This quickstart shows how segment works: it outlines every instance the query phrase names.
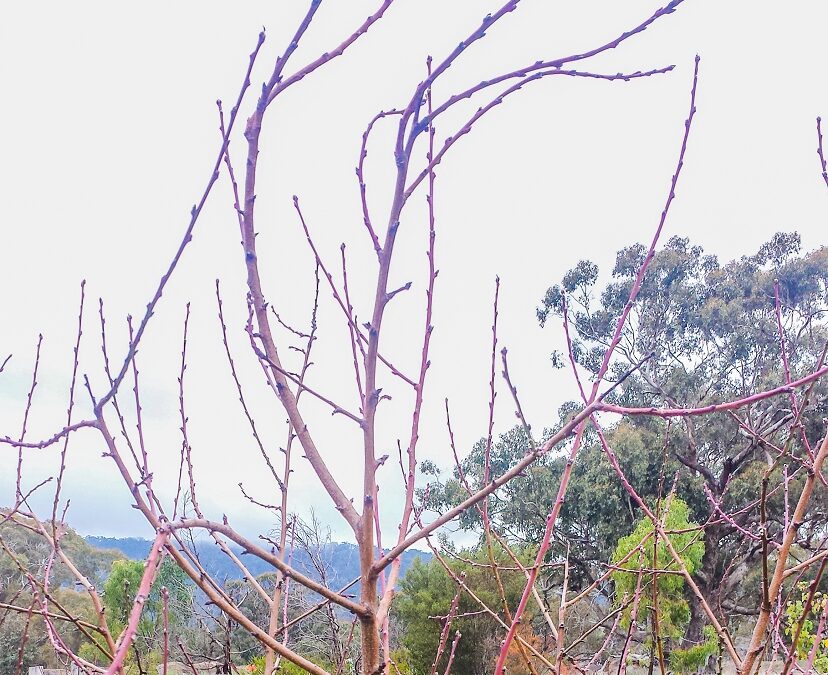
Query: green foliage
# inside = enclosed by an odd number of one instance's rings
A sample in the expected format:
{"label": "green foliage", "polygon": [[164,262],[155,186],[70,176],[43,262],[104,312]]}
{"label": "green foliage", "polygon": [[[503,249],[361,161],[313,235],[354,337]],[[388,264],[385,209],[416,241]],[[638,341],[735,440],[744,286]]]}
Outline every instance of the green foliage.
{"label": "green foliage", "polygon": [[[117,635],[127,623],[136,593],[141,581],[144,571],[144,565],[141,561],[120,560],[113,563],[110,574],[104,586],[104,602],[108,626]],[[144,619],[143,631],[139,626],[139,633],[145,633],[147,629],[146,619]]]}
{"label": "green foliage", "polygon": [[[23,642],[23,638],[26,622],[26,616],[22,614],[8,614],[0,627],[0,675],[12,675],[16,672],[16,668],[20,647]],[[37,654],[37,636],[33,635],[25,644],[23,652],[23,669],[36,664]]]}
{"label": "green foliage", "polygon": [[[44,566],[52,551],[50,541],[37,532],[37,524],[32,520],[18,515],[13,518],[0,523],[0,536],[19,563],[36,578],[41,578]],[[124,557],[116,551],[100,550],[90,545],[71,528],[59,526],[60,546],[80,571],[95,585],[100,587],[108,574],[113,561]],[[3,582],[0,586],[0,601],[6,602],[22,588],[25,594],[28,590],[28,585],[15,560],[4,550],[0,550],[0,578]],[[60,560],[54,560],[51,568],[50,585],[54,587],[72,587],[77,580]],[[51,533],[51,524],[43,524],[47,532]],[[0,522],[6,513],[0,508]]]}
{"label": "green foliage", "polygon": [[[282,658],[277,672],[281,675],[307,675],[307,671],[293,663]],[[310,659],[319,666],[329,672],[335,672],[336,669],[329,663],[322,661],[317,662],[316,660]]]}
{"label": "green foliage", "polygon": [[[436,617],[446,617],[457,588],[438,560],[432,559],[429,563],[415,562],[400,582],[399,593],[394,606],[395,618],[401,622],[401,644],[409,653],[408,663],[411,674],[423,675],[429,672],[436,654],[443,622]],[[496,622],[490,616],[479,614],[458,618],[452,624],[450,640],[456,629],[462,632],[452,668],[453,675],[468,675],[487,671],[496,657],[502,635]],[[449,564],[455,574],[465,573],[466,582],[490,608],[501,608],[502,602],[491,568],[485,566],[489,561],[485,547],[481,546],[474,549],[458,552],[458,559],[450,559]],[[515,607],[525,584],[525,578],[522,572],[506,570],[500,573],[509,607]],[[464,592],[460,599],[459,613],[479,611],[479,606]],[[497,561],[505,566],[512,565],[502,550],[495,548],[494,554]],[[449,650],[448,646],[440,662],[439,671],[444,670]],[[519,555],[527,565],[531,556],[528,550]],[[524,624],[531,627],[532,614],[527,612]],[[520,673],[521,669],[517,667],[509,670]]]}
{"label": "green foliage", "polygon": [[396,666],[394,672],[400,675],[413,675],[414,672],[412,664],[412,659],[410,651],[404,647],[391,650],[391,660]]}
{"label": "green foliage", "polygon": [[[785,619],[784,630],[786,635],[793,640],[801,620],[802,625],[796,647],[796,654],[798,659],[807,660],[816,640],[817,627],[828,602],[828,594],[821,592],[815,592],[807,615],[803,616],[810,590],[809,583],[801,582],[798,586],[800,595],[791,599],[785,607]],[[817,650],[814,665],[817,672],[824,673],[828,671],[828,625],[823,630]]]}
{"label": "green foliage", "polygon": [[265,668],[265,657],[261,655],[252,659],[250,663],[240,669],[243,672],[252,675],[263,675]]}
{"label": "green foliage", "polygon": [[[619,383],[607,399],[625,406],[697,407],[742,397],[784,383],[773,283],[778,280],[784,340],[793,378],[812,372],[828,336],[828,246],[802,254],[796,233],[779,233],[753,254],[722,262],[685,238],[673,237],[654,254],[605,379]],[[754,609],[759,601],[746,584],[722,584],[727,569],[733,578],[749,579],[756,565],[740,531],[718,516],[705,493],[707,489],[725,512],[738,512],[740,528],[756,531],[760,518],[756,500],[767,465],[764,450],[729,415],[721,413],[669,425],[660,418],[630,417],[604,431],[630,484],[647,503],[654,504],[662,493],[659,477],[677,478],[676,493],[689,507],[688,519],[710,523],[703,533],[705,555],[698,563],[697,582],[704,593],[725,592],[721,599]],[[592,430],[588,428],[574,465],[549,558],[561,560],[569,544],[571,589],[592,583],[612,554],[616,543],[633,529],[642,515],[617,478]],[[596,264],[582,260],[545,294],[537,311],[541,326],[562,313],[563,298],[566,294],[574,358],[582,369],[595,374],[648,249],[638,243],[618,251],[609,282],[603,283]],[[496,524],[522,542],[539,543],[566,465],[568,439],[490,497],[490,512]],[[743,418],[761,421],[769,441],[781,446],[789,442],[789,451],[770,477],[771,484],[781,483],[783,470],[794,477],[788,491],[795,495],[805,477],[796,471],[805,452],[798,433],[792,435],[784,396],[746,406]],[[435,466],[428,466],[431,480],[425,505],[443,513],[467,497],[458,471],[442,477]],[[491,455],[492,474],[501,475],[531,448],[523,429],[517,426],[496,440]],[[801,422],[813,445],[823,435],[822,418],[828,416],[828,379],[816,383]],[[821,539],[828,502],[828,491],[819,491],[812,498],[799,534],[804,541]],[[693,596],[672,623],[687,626],[685,638],[700,642],[703,614]],[[477,442],[461,468],[472,490],[482,486],[485,442]],[[769,536],[778,541],[784,517],[784,494],[780,489],[767,498]],[[561,405],[558,423],[541,436],[547,438],[583,407],[577,402]],[[462,528],[480,531],[479,515],[472,510],[460,518]],[[558,353],[553,366],[568,361]]]}
{"label": "green foliage", "polygon": [[[597,439],[588,433],[574,465],[556,532],[570,543],[571,581],[574,588],[585,581],[589,583],[600,571],[599,564],[609,560],[619,539],[631,531],[640,515],[629,495],[618,480]],[[539,542],[544,531],[546,516],[552,508],[566,460],[562,455],[550,455],[533,464],[522,474],[499,490],[491,499],[490,514],[507,530],[530,542]],[[607,440],[616,452],[622,469],[638,493],[652,504],[658,497],[664,445],[664,425],[652,420],[637,420],[633,422],[624,421],[606,432]],[[522,427],[518,426],[498,437],[492,449],[491,464],[493,478],[500,475],[521,458],[531,447]],[[427,505],[440,513],[463,500],[467,495],[456,474],[450,479],[430,485]],[[480,441],[462,463],[464,474],[473,489],[482,485],[485,442]],[[698,480],[685,472],[680,475],[678,487],[697,512],[707,505]],[[482,529],[478,513],[474,509],[461,516],[461,523],[465,529]],[[682,466],[669,453],[666,475],[675,474]],[[562,418],[568,414],[570,408],[564,408]],[[553,555],[563,555],[560,547]]]}
{"label": "green foliage", "polygon": [[[655,546],[654,527],[649,517],[640,520],[633,533],[619,540],[612,558],[613,563],[622,568],[611,575],[616,587],[616,602],[620,604],[624,598],[631,598],[636,590],[640,570],[644,570],[641,579],[641,609],[647,605],[652,595],[653,574],[646,570],[677,570],[676,566],[662,538]],[[670,541],[691,575],[700,566],[705,550],[701,528],[689,520],[689,509],[686,503],[678,498],[668,499],[665,527]],[[688,603],[684,596],[684,578],[676,574],[657,574],[658,619],[661,632],[665,637],[679,637],[690,618]],[[629,622],[631,607],[624,611],[625,621]],[[644,618],[643,610],[638,616],[639,620]],[[632,553],[626,562],[619,562]]]}
{"label": "green foliage", "polygon": [[[8,550],[0,548],[0,602],[26,608],[32,603],[31,587],[26,574],[42,581],[47,561],[52,560],[49,583],[52,597],[73,616],[95,623],[95,615],[88,594],[75,590],[75,578],[68,568],[54,556],[49,538],[42,535],[35,520],[16,514],[13,518],[3,519],[8,513],[0,508],[0,536]],[[101,587],[113,561],[122,557],[118,552],[95,549],[70,528],[60,524],[58,532],[61,547],[73,561],[77,568],[96,586]],[[26,616],[13,610],[0,610],[0,675],[15,672],[18,647],[22,642]],[[35,614],[30,622],[24,653],[24,665],[44,665],[48,667],[59,667],[60,663],[47,637],[44,621]],[[63,640],[70,649],[79,650],[88,639],[72,624],[59,622],[58,627]],[[51,536],[51,523],[43,523],[46,533]]]}
{"label": "green foliage", "polygon": [[[52,560],[49,582],[51,595],[61,608],[72,616],[93,624],[98,620],[88,593],[76,589],[74,575],[53,553],[49,538],[41,534],[39,525],[34,520],[18,515],[0,523],[0,536],[11,553],[0,551],[0,602],[12,603],[19,607],[28,607],[32,601],[31,590],[26,573],[41,581],[47,561]],[[125,560],[118,551],[96,549],[69,527],[60,524],[58,534],[61,548],[79,570],[93,585],[102,590],[107,623],[113,634],[118,635],[126,624],[144,568],[143,562]],[[169,619],[172,644],[187,631],[192,614],[192,586],[183,572],[169,559],[164,559],[142,613],[136,644],[143,669],[151,668],[160,658],[159,646],[162,627],[162,612],[161,587],[167,587],[170,593]],[[61,663],[47,637],[43,619],[34,615],[31,622],[24,655],[25,663],[59,667]],[[5,660],[15,659],[10,671],[0,669],[0,675],[14,671],[17,655],[17,645],[21,644],[26,614],[0,611],[0,662],[5,668]],[[57,626],[62,640],[68,648],[94,663],[104,664],[104,656],[77,627],[67,622],[58,622]],[[43,523],[46,533],[51,537],[51,523]],[[130,667],[136,667],[134,652],[130,652]]]}
{"label": "green foliage", "polygon": [[[261,626],[267,626],[269,621],[270,608],[259,593],[253,592],[246,581],[237,579],[225,581],[224,590],[238,606],[246,617]],[[231,627],[231,643],[233,647],[234,659],[236,663],[244,663],[252,659],[256,663],[255,658],[263,653],[263,647],[250,633],[234,623]],[[267,573],[257,577],[257,581],[268,594],[273,595],[277,578],[275,573]],[[218,632],[223,632],[225,628],[219,627]]]}
{"label": "green foliage", "polygon": [[[627,379],[616,397],[632,405],[670,399],[691,405],[743,395],[753,389],[780,382],[779,344],[774,299],[774,282],[778,280],[785,335],[794,376],[808,371],[817,360],[826,336],[825,312],[828,307],[828,248],[824,247],[800,256],[798,234],[779,233],[753,254],[723,264],[684,237],[674,237],[655,253],[644,279],[613,364],[612,375],[618,377],[645,356],[652,355],[643,368]],[[646,250],[640,243],[618,251],[611,281],[597,293],[597,268],[584,260],[547,291],[537,315],[542,324],[553,314],[561,314],[563,292],[568,294],[569,316],[574,328],[573,350],[580,365],[595,373],[606,343],[624,307]]]}
{"label": "green foliage", "polygon": [[[754,253],[723,263],[685,238],[673,237],[655,252],[609,368],[608,381],[621,381],[609,397],[624,406],[698,407],[739,398],[784,383],[774,286],[778,282],[782,330],[793,379],[813,371],[828,336],[828,247],[802,254],[797,233],[779,233]],[[740,512],[740,527],[754,531],[760,522],[756,501],[766,464],[762,447],[744,434],[732,416],[718,414],[669,426],[659,419],[629,419],[622,423],[628,429],[610,440],[632,485],[651,504],[659,493],[652,489],[664,449],[667,453],[666,477],[680,471],[677,493],[689,506],[693,519],[702,522],[717,514],[703,492],[707,489],[726,512]],[[619,250],[609,282],[599,287],[597,268],[584,260],[547,291],[537,312],[541,325],[562,312],[562,299],[566,293],[574,356],[580,367],[595,374],[647,251],[638,244]],[[590,541],[596,559],[600,561],[615,521],[628,519],[615,479],[599,480],[605,464],[598,451],[588,452],[589,442],[577,460],[570,489],[578,497],[568,510],[569,494],[561,516],[567,526]],[[707,548],[698,580],[704,592],[720,591],[725,569],[743,576],[754,563],[744,546],[742,532],[716,517],[704,533]],[[761,420],[771,442],[783,445],[790,435],[790,425],[783,422],[788,403],[781,396],[748,406],[741,412],[745,419]],[[806,434],[815,444],[823,433],[821,421],[828,413],[828,381],[817,382],[802,420]],[[821,536],[828,499],[823,491],[813,497],[800,532],[804,541]],[[597,480],[596,502],[605,496],[621,518],[587,504],[578,489],[578,463]],[[798,434],[792,434],[789,453],[770,478],[777,485],[785,468],[791,476],[805,452]],[[766,502],[771,539],[778,539],[784,518],[781,490]],[[728,587],[728,601],[756,608],[757,598],[737,585]],[[590,557],[590,546],[578,544],[577,555]],[[692,639],[700,639],[700,626],[697,621]],[[571,403],[565,415],[580,407]]]}
{"label": "green foliage", "polygon": [[711,657],[717,654],[719,650],[718,638],[712,626],[706,626],[704,630],[705,640],[700,644],[684,649],[675,649],[671,651],[669,659],[670,669],[676,673],[700,673]]}
{"label": "green foliage", "polygon": [[[139,659],[144,667],[157,661],[163,625],[163,602],[160,589],[167,587],[169,594],[168,618],[172,644],[175,644],[175,637],[189,621],[192,611],[192,587],[182,570],[169,558],[165,558],[144,604],[135,640],[135,649],[130,654],[128,665],[135,665],[135,659]],[[144,573],[145,565],[142,561],[117,560],[113,564],[110,574],[104,585],[104,603],[108,628],[117,636],[127,624],[137,591]]]}

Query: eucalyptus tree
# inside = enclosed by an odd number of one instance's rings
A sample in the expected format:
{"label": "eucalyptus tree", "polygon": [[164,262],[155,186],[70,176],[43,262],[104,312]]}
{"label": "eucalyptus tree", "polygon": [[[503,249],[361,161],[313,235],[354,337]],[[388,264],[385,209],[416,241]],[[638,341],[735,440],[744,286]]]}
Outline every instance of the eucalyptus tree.
{"label": "eucalyptus tree", "polygon": [[[828,247],[802,253],[797,233],[779,233],[753,253],[723,264],[686,238],[674,237],[654,256],[622,334],[608,379],[618,384],[613,396],[620,405],[643,407],[664,405],[676,408],[697,408],[740,397],[774,382],[794,380],[823,362],[828,334]],[[738,413],[713,414],[700,420],[688,417],[669,425],[656,418],[633,418],[623,423],[647,438],[642,447],[648,460],[628,473],[653,498],[653,467],[665,452],[668,481],[678,468],[680,489],[705,527],[705,557],[697,575],[704,591],[735,611],[754,612],[758,601],[740,593],[740,583],[762,555],[761,529],[766,528],[770,541],[780,542],[791,509],[785,498],[804,479],[804,466],[824,432],[822,421],[828,409],[825,384],[819,383],[798,400],[795,394],[749,405]],[[584,260],[547,291],[537,314],[542,326],[555,314],[564,315],[573,330],[572,355],[580,368],[594,375],[616,319],[624,308],[633,280],[646,252],[640,244],[619,250],[611,278],[598,293],[598,267]],[[814,548],[825,533],[825,496],[813,499],[796,543],[804,549]],[[702,616],[696,603],[690,637],[698,638]],[[763,494],[762,484],[785,487]]]}
{"label": "eucalyptus tree", "polygon": [[[822,363],[828,336],[828,247],[804,253],[797,233],[778,233],[755,253],[724,263],[685,238],[673,237],[653,256],[605,379],[614,389],[606,399],[627,407],[697,408],[750,395],[751,391],[806,374]],[[763,523],[771,546],[780,542],[792,507],[789,496],[802,486],[805,462],[824,432],[822,420],[828,413],[828,387],[819,382],[807,392],[807,403],[786,396],[758,402],[736,413],[721,413],[669,422],[657,417],[606,418],[612,426],[605,433],[631,486],[652,505],[672,488],[690,506],[693,518],[704,525],[705,557],[695,573],[702,591],[735,615],[757,614],[759,598],[742,583],[749,575],[755,582],[761,561]],[[632,531],[642,514],[623,484],[617,481],[597,437],[589,434],[574,466],[552,555],[570,555],[575,583],[588,584],[601,574],[618,541]],[[602,285],[598,266],[581,260],[547,291],[536,313],[541,327],[565,318],[572,333],[571,356],[580,372],[595,376],[647,250],[640,244],[619,250],[610,278]],[[506,533],[518,541],[539,543],[567,461],[565,455],[553,453],[498,490],[491,511]],[[481,439],[450,477],[441,480],[435,465],[422,467],[435,478],[424,493],[431,508],[443,512],[463,499],[460,473],[477,487],[483,479],[487,442]],[[492,444],[489,459],[491,476],[498,476],[531,449],[528,431],[519,424]],[[803,552],[820,547],[828,504],[823,492],[811,500],[796,542]],[[686,639],[698,642],[705,618],[694,595]],[[583,407],[572,401],[559,409],[559,425],[544,432],[548,437]],[[467,529],[481,528],[480,513],[468,510],[459,521]],[[561,367],[570,367],[568,354],[554,352],[551,359]],[[762,497],[762,484],[775,487]]]}

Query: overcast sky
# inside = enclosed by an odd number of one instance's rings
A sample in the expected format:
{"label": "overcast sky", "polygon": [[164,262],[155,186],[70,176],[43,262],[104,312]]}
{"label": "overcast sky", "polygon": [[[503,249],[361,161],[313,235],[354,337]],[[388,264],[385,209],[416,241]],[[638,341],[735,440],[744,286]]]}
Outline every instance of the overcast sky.
{"label": "overcast sky", "polygon": [[[817,165],[815,116],[828,114],[826,35],[828,4],[815,0],[795,2],[686,0],[676,13],[581,68],[608,74],[677,65],[669,74],[627,83],[551,78],[534,83],[499,107],[457,144],[438,171],[435,331],[419,455],[451,468],[442,399],[450,398],[459,450],[466,452],[486,431],[494,277],[502,278],[499,337],[530,421],[537,430],[555,422],[557,405],[577,394],[567,373],[553,370],[548,354],[561,345],[560,325],[539,329],[534,311],[546,288],[583,257],[596,261],[606,276],[620,247],[650,239],[667,195],[687,112],[694,54],[702,55],[696,117],[680,185],[663,237],[686,235],[723,259],[752,253],[777,230],[798,230],[806,250],[825,244],[828,194]],[[172,3],[48,2],[5,4],[0,23],[0,125],[4,133],[0,171],[0,360],[14,354],[0,378],[0,435],[18,436],[39,332],[45,337],[28,438],[46,437],[64,425],[80,282],[88,280],[81,367],[97,392],[104,391],[96,300],[105,300],[111,357],[120,364],[126,349],[125,316],[141,315],[186,226],[190,208],[203,190],[219,145],[215,99],[233,102],[259,29],[268,29],[244,115],[306,8],[307,2],[179,2]],[[397,0],[383,19],[345,55],[290,90],[268,113],[262,140],[257,204],[260,260],[268,298],[289,322],[307,325],[314,267],[290,201],[297,193],[323,256],[338,271],[340,243],[347,243],[352,294],[359,317],[369,316],[377,267],[362,223],[354,171],[362,130],[375,112],[407,103],[431,53],[439,61],[497,5],[483,0]],[[245,270],[228,182],[223,174],[139,350],[146,432],[157,488],[167,501],[173,495],[180,445],[177,381],[185,303],[192,302],[185,396],[200,500],[210,518],[227,517],[246,532],[267,531],[274,519],[243,501],[237,483],[263,503],[277,500],[238,403],[219,333],[213,284],[221,279],[231,345],[253,412],[271,450],[284,444],[284,414],[267,390],[245,338]],[[463,55],[434,89],[437,100],[515,67],[596,47],[638,24],[660,5],[650,0],[525,1]],[[72,499],[67,520],[83,533],[148,536],[95,431],[82,431],[71,441],[64,496]],[[387,315],[382,350],[407,372],[415,372],[420,356],[427,236],[423,193],[418,193],[403,220],[390,287],[413,281],[412,289],[394,301]],[[357,406],[345,322],[324,286],[310,384],[353,411]],[[303,411],[325,457],[348,494],[360,498],[360,434],[353,423],[306,398]],[[376,0],[327,0],[293,59],[294,68],[333,48],[380,3]],[[369,196],[377,224],[386,218],[393,168],[390,122],[372,138],[368,169]],[[382,386],[394,399],[381,407],[380,452],[395,455],[396,439],[407,440],[411,393],[384,372]],[[305,515],[313,507],[341,540],[348,533],[303,460],[296,461],[292,508]],[[391,461],[382,469],[380,499],[386,542],[396,533],[402,490],[398,467]],[[25,454],[26,488],[56,472],[57,448]],[[0,453],[0,504],[13,502],[15,452]],[[487,97],[458,108],[438,125],[438,136],[450,135]],[[495,429],[505,432],[516,420],[501,382]],[[245,140],[238,134],[230,147],[240,172]],[[80,388],[75,419],[90,415],[89,399]],[[34,502],[41,509],[52,502],[48,486]]]}

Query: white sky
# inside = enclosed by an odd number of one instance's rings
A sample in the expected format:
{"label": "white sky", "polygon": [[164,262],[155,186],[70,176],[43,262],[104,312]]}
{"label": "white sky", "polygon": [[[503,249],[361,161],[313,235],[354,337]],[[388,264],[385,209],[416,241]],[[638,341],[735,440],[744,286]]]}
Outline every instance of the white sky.
{"label": "white sky", "polygon": [[[442,407],[449,396],[459,448],[465,452],[486,431],[493,277],[501,276],[500,334],[529,419],[536,429],[554,423],[558,404],[576,395],[568,374],[553,370],[547,355],[561,344],[559,326],[539,329],[533,312],[545,289],[582,258],[592,258],[606,274],[619,247],[649,239],[664,203],[687,112],[694,54],[702,55],[697,114],[679,190],[663,237],[686,235],[723,259],[753,252],[777,230],[799,230],[806,250],[824,244],[828,196],[816,163],[815,116],[828,116],[827,4],[816,0],[795,2],[687,0],[677,11],[611,52],[579,66],[606,74],[677,64],[671,74],[628,83],[550,78],[532,84],[494,111],[456,146],[438,172],[437,296],[432,360],[419,453],[447,469],[451,465]],[[4,4],[0,26],[0,126],[4,131],[0,169],[0,358],[14,354],[0,380],[0,435],[18,436],[38,331],[46,338],[28,438],[50,435],[64,424],[80,280],[87,279],[87,305],[80,369],[103,391],[96,298],[106,301],[111,355],[119,364],[125,351],[124,316],[141,315],[186,226],[190,207],[201,194],[219,145],[215,98],[230,108],[260,27],[269,35],[255,72],[245,114],[308,3],[50,2]],[[297,193],[327,263],[338,271],[340,242],[349,245],[351,292],[359,315],[368,318],[376,267],[362,223],[354,170],[362,130],[375,111],[405,104],[423,75],[426,54],[439,60],[499,4],[480,0],[398,0],[383,19],[347,53],[287,92],[268,113],[262,142],[257,204],[260,258],[269,300],[293,323],[307,322],[313,264],[289,199]],[[186,390],[197,482],[204,510],[215,519],[224,513],[245,532],[266,531],[273,520],[241,499],[237,482],[263,502],[277,500],[238,405],[217,328],[214,281],[221,278],[234,355],[258,424],[272,448],[284,443],[283,413],[267,390],[246,343],[243,259],[226,176],[221,177],[138,355],[148,444],[159,491],[170,500],[180,444],[176,382],[185,302],[193,303]],[[650,0],[557,2],[526,0],[461,58],[434,90],[437,99],[514,67],[593,48],[639,23],[660,4]],[[93,430],[72,438],[64,495],[72,498],[68,521],[85,534],[149,535]],[[387,315],[382,350],[412,375],[420,355],[427,223],[420,192],[404,216],[390,286],[414,280],[413,290],[395,300]],[[354,411],[357,407],[344,320],[323,286],[320,327],[309,383]],[[303,411],[324,455],[346,491],[360,500],[360,437],[354,424],[306,398]],[[331,49],[380,3],[376,0],[327,1],[293,60],[294,68]],[[368,192],[377,227],[385,220],[393,165],[389,122],[371,140]],[[407,440],[411,393],[384,373],[384,391],[395,397],[382,407],[380,454]],[[349,534],[302,459],[295,466],[292,508],[305,514],[312,505],[340,540]],[[382,471],[380,499],[386,543],[395,536],[402,491],[397,465],[390,461]],[[26,454],[26,487],[55,472],[57,448]],[[0,504],[13,501],[15,452],[0,453]],[[501,383],[495,428],[502,432],[515,422],[506,388]],[[443,137],[486,99],[481,97],[437,125]],[[230,147],[240,173],[244,142],[239,133]],[[77,416],[89,415],[87,396],[80,389]],[[52,504],[47,488],[36,505]]]}

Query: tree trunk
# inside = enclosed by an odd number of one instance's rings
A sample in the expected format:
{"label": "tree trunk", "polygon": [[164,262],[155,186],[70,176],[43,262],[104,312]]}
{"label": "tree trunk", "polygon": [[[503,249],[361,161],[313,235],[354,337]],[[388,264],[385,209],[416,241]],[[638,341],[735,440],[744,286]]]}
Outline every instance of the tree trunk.
{"label": "tree trunk", "polygon": [[[704,597],[709,600],[712,594],[710,589],[716,589],[720,581],[718,577],[720,566],[720,542],[722,533],[719,524],[705,529],[705,552],[699,572],[701,573],[695,580]],[[689,594],[690,620],[681,641],[681,647],[685,649],[695,646],[704,641],[703,629],[708,622],[707,616],[698,598],[693,594]]]}
{"label": "tree trunk", "polygon": [[681,642],[681,648],[686,649],[695,646],[702,641],[703,633],[703,629],[706,623],[706,615],[697,597],[692,595],[689,602],[690,608],[690,619]]}
{"label": "tree trunk", "polygon": [[[379,630],[376,618],[378,606],[378,577],[370,570],[373,562],[373,547],[372,530],[363,532],[364,539],[368,541],[369,548],[364,540],[360,542],[362,575],[360,596],[362,604],[371,609],[370,615],[360,617],[361,629],[361,639],[362,675],[379,675],[384,669],[384,661],[379,657],[381,648]],[[366,500],[367,505],[370,500]]]}

